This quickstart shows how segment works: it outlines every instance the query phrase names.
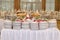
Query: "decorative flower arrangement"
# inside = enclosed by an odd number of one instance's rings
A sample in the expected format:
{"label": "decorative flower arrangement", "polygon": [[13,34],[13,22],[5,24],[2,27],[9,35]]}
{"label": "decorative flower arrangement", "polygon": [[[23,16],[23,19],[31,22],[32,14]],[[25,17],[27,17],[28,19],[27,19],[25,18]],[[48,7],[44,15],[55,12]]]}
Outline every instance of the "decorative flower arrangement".
{"label": "decorative flower arrangement", "polygon": [[17,12],[17,18],[21,20],[23,20],[27,15],[27,13],[25,12]]}
{"label": "decorative flower arrangement", "polygon": [[34,12],[32,13],[31,14],[32,18],[36,18],[34,19],[36,20],[40,19],[40,15],[39,12]]}
{"label": "decorative flower arrangement", "polygon": [[49,19],[45,18],[41,18],[41,16],[39,12],[38,11],[34,12],[31,12],[31,14],[27,14],[27,12],[24,12],[20,11],[22,12],[17,12],[17,20],[22,21],[27,21],[28,18],[28,22],[30,19],[30,21],[34,20],[32,21],[37,21],[38,22],[46,20],[47,21]]}

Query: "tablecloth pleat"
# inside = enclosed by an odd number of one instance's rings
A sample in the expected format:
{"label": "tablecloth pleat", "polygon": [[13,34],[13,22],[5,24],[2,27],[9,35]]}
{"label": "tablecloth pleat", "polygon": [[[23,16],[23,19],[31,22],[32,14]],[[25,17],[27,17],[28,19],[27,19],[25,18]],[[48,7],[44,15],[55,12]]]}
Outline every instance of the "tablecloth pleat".
{"label": "tablecloth pleat", "polygon": [[60,31],[55,28],[48,28],[50,29],[40,30],[23,30],[25,29],[21,30],[15,30],[9,29],[5,29],[1,31],[1,39],[4,40],[60,40]]}

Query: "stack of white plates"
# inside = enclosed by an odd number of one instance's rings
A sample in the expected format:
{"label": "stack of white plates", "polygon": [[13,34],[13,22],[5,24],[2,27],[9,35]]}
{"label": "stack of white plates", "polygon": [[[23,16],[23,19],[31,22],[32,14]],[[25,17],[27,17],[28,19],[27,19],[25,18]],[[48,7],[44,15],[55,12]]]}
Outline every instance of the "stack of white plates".
{"label": "stack of white plates", "polygon": [[39,28],[42,29],[47,29],[48,27],[48,22],[47,21],[43,21],[39,23]]}
{"label": "stack of white plates", "polygon": [[29,29],[30,27],[29,26],[29,22],[22,22],[22,29]]}
{"label": "stack of white plates", "polygon": [[4,26],[4,20],[2,19],[0,19],[0,32]]}
{"label": "stack of white plates", "polygon": [[38,30],[38,22],[34,22],[30,23],[30,26],[32,30]]}
{"label": "stack of white plates", "polygon": [[12,21],[9,20],[5,20],[4,24],[4,28],[11,29],[12,27]]}
{"label": "stack of white plates", "polygon": [[21,29],[21,22],[17,21],[14,21],[13,24],[13,29]]}
{"label": "stack of white plates", "polygon": [[52,19],[48,21],[49,25],[49,28],[57,27],[57,23],[56,19]]}

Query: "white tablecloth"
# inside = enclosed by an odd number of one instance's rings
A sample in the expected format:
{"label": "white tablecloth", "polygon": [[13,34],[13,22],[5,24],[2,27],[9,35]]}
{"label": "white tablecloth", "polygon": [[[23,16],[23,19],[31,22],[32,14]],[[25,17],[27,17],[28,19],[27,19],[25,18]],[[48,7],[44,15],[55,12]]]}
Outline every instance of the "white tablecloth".
{"label": "white tablecloth", "polygon": [[25,29],[17,30],[7,29],[3,29],[1,32],[1,40],[60,40],[60,33],[58,29],[54,28],[48,28],[50,29],[42,30],[28,30],[30,29],[24,30]]}

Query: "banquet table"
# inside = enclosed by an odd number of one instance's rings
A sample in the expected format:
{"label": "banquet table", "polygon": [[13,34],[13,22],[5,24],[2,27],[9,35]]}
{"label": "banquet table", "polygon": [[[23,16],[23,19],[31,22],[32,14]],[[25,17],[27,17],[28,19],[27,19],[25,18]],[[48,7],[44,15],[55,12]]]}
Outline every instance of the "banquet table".
{"label": "banquet table", "polygon": [[41,29],[39,30],[44,29],[50,28],[57,27],[57,23],[56,19],[52,19],[47,22],[48,21],[45,21],[39,22],[39,24],[36,22],[29,22],[31,23],[27,22],[22,22],[22,26],[21,23],[16,21],[12,22],[11,20],[6,20],[0,19],[0,33],[3,28],[8,29],[13,29],[11,28],[19,30],[22,29],[31,29],[36,30]]}
{"label": "banquet table", "polygon": [[[40,22],[22,22],[22,23],[18,21],[14,21],[14,22],[11,21],[10,20],[7,20],[4,22],[4,28],[11,29],[12,28],[12,29],[35,29],[36,30],[36,29],[46,29],[47,28],[57,27],[57,21],[55,19],[53,19],[49,21],[40,21]],[[12,27],[13,27],[13,28]]]}
{"label": "banquet table", "polygon": [[1,40],[60,40],[60,31],[56,28],[47,28],[49,29],[40,30],[36,30],[24,29],[19,30],[9,29],[3,29],[1,32]]}

